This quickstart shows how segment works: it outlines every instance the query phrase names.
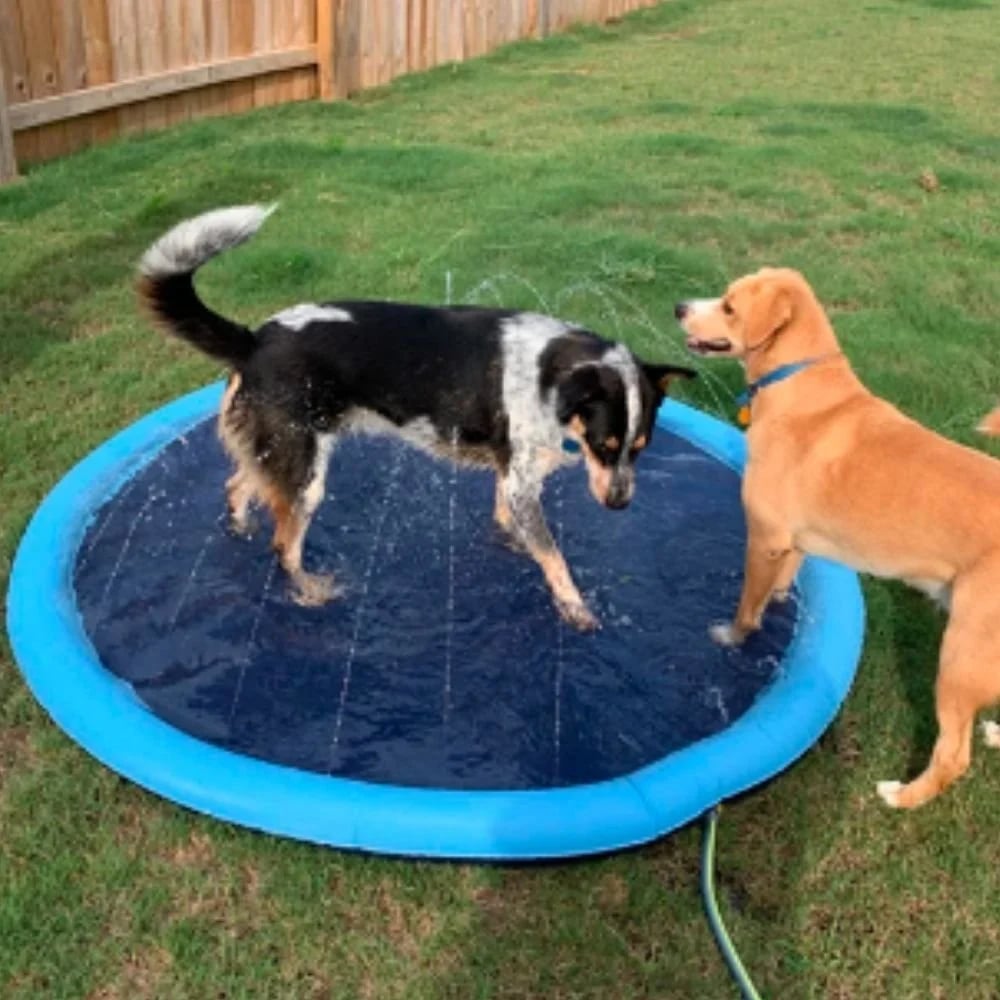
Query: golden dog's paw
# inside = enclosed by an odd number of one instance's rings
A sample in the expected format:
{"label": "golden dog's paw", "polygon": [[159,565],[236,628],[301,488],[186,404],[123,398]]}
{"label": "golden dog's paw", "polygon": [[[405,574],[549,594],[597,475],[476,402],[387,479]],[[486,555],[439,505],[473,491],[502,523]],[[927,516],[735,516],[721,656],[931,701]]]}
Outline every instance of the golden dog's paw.
{"label": "golden dog's paw", "polygon": [[900,808],[901,806],[899,799],[900,792],[904,786],[902,782],[896,781],[879,781],[876,786],[877,793],[887,805],[893,808]]}
{"label": "golden dog's paw", "polygon": [[709,627],[708,632],[710,637],[716,644],[728,647],[740,646],[746,635],[739,629],[731,623],[718,623]]}
{"label": "golden dog's paw", "polygon": [[984,742],[989,748],[1000,749],[1000,723],[992,720],[985,720],[981,724]]}

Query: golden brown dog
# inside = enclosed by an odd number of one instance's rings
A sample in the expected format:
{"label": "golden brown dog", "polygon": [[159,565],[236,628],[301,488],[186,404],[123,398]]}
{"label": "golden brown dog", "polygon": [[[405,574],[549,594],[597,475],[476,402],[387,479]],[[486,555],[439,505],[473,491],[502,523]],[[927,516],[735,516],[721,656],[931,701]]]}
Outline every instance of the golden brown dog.
{"label": "golden brown dog", "polygon": [[[744,584],[734,622],[712,628],[713,638],[722,643],[739,643],[758,626],[769,599],[788,591],[805,553],[828,557],[874,575],[900,579],[939,600],[951,613],[941,647],[935,697],[939,734],[928,767],[911,783],[879,782],[878,792],[890,806],[912,808],[930,800],[965,772],[970,762],[975,714],[1000,696],[1000,461],[947,440],[910,419],[865,389],[841,352],[833,330],[813,292],[800,274],[788,269],[765,269],[734,282],[721,298],[680,303],[675,310],[692,352],[742,359],[751,396],[748,457],[742,492],[748,531]],[[987,744],[1000,748],[1000,726],[990,721],[983,726]],[[984,419],[982,430],[1000,434],[1000,409]]]}

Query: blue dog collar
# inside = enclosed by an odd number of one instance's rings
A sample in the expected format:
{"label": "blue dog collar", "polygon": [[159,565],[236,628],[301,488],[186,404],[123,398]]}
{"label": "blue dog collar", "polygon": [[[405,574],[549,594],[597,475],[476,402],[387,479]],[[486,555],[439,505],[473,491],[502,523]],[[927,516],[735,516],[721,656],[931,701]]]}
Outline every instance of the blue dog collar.
{"label": "blue dog collar", "polygon": [[573,455],[579,454],[581,451],[581,447],[578,441],[568,438],[564,438],[562,441],[562,449],[565,453]]}
{"label": "blue dog collar", "polygon": [[771,385],[784,380],[820,362],[828,360],[839,355],[833,353],[779,366],[766,374],[756,381],[748,385],[746,389],[737,396],[735,400],[739,408],[738,421],[743,426],[749,425],[750,421],[749,405],[758,392]]}

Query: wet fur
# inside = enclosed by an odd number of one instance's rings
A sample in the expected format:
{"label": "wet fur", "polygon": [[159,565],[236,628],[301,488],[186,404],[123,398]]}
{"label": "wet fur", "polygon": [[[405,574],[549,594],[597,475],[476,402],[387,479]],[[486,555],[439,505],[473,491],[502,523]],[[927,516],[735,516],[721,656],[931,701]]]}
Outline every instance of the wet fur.
{"label": "wet fur", "polygon": [[211,257],[247,239],[265,219],[269,210],[248,206],[211,212],[178,225],[149,249],[140,266],[140,296],[162,326],[232,368],[220,412],[218,433],[236,468],[226,487],[233,529],[245,532],[252,504],[262,503],[275,521],[274,546],[301,602],[318,605],[336,593],[333,581],[304,571],[301,550],[310,520],[323,497],[329,459],[338,439],[347,433],[390,433],[432,454],[497,471],[495,521],[541,567],[561,614],[579,629],[596,627],[547,526],[540,501],[544,479],[555,469],[574,460],[562,450],[565,437],[578,439],[595,497],[608,507],[622,507],[632,498],[635,458],[652,436],[655,413],[671,377],[694,375],[688,368],[641,365],[626,348],[579,327],[539,314],[473,307],[436,307],[377,301],[346,301],[296,305],[280,312],[253,331],[213,312],[200,301],[191,281],[194,271]]}

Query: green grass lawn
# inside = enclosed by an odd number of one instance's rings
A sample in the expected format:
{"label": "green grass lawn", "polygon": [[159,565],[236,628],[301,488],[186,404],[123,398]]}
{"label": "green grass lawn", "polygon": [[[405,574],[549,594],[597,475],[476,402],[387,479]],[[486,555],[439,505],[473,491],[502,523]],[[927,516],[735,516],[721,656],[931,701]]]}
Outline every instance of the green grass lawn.
{"label": "green grass lawn", "polygon": [[[670,311],[677,298],[715,294],[728,279],[767,263],[801,267],[829,306],[844,346],[868,385],[932,427],[981,446],[970,428],[1000,395],[997,337],[1000,320],[1000,4],[995,0],[872,0],[859,4],[806,0],[675,0],[616,25],[508,48],[486,60],[415,76],[347,103],[288,106],[99,148],[37,169],[0,196],[0,586],[30,513],[63,472],[105,438],[153,407],[217,376],[217,368],[150,329],[133,304],[132,269],[147,242],[180,218],[223,204],[278,199],[282,206],[254,243],[208,267],[200,284],[210,303],[251,323],[294,301],[371,295],[440,303],[444,298],[547,309],[627,340],[650,357],[680,361],[684,354]],[[735,993],[709,936],[697,897],[698,829],[693,826],[647,848],[605,859],[544,867],[493,868],[376,860],[269,838],[191,814],[116,778],[59,733],[25,690],[5,644],[0,645],[0,997],[96,998],[725,998]],[[929,603],[894,584],[869,583],[867,648],[853,693],[826,737],[786,775],[725,809],[720,846],[724,906],[746,962],[768,998],[995,998],[1000,996],[1000,758],[978,748],[968,779],[916,814],[890,813],[873,794],[876,779],[909,777],[924,761],[934,735],[932,687],[942,620]],[[728,416],[738,366],[719,362],[686,398]],[[929,192],[918,181],[929,169],[941,183]]]}

